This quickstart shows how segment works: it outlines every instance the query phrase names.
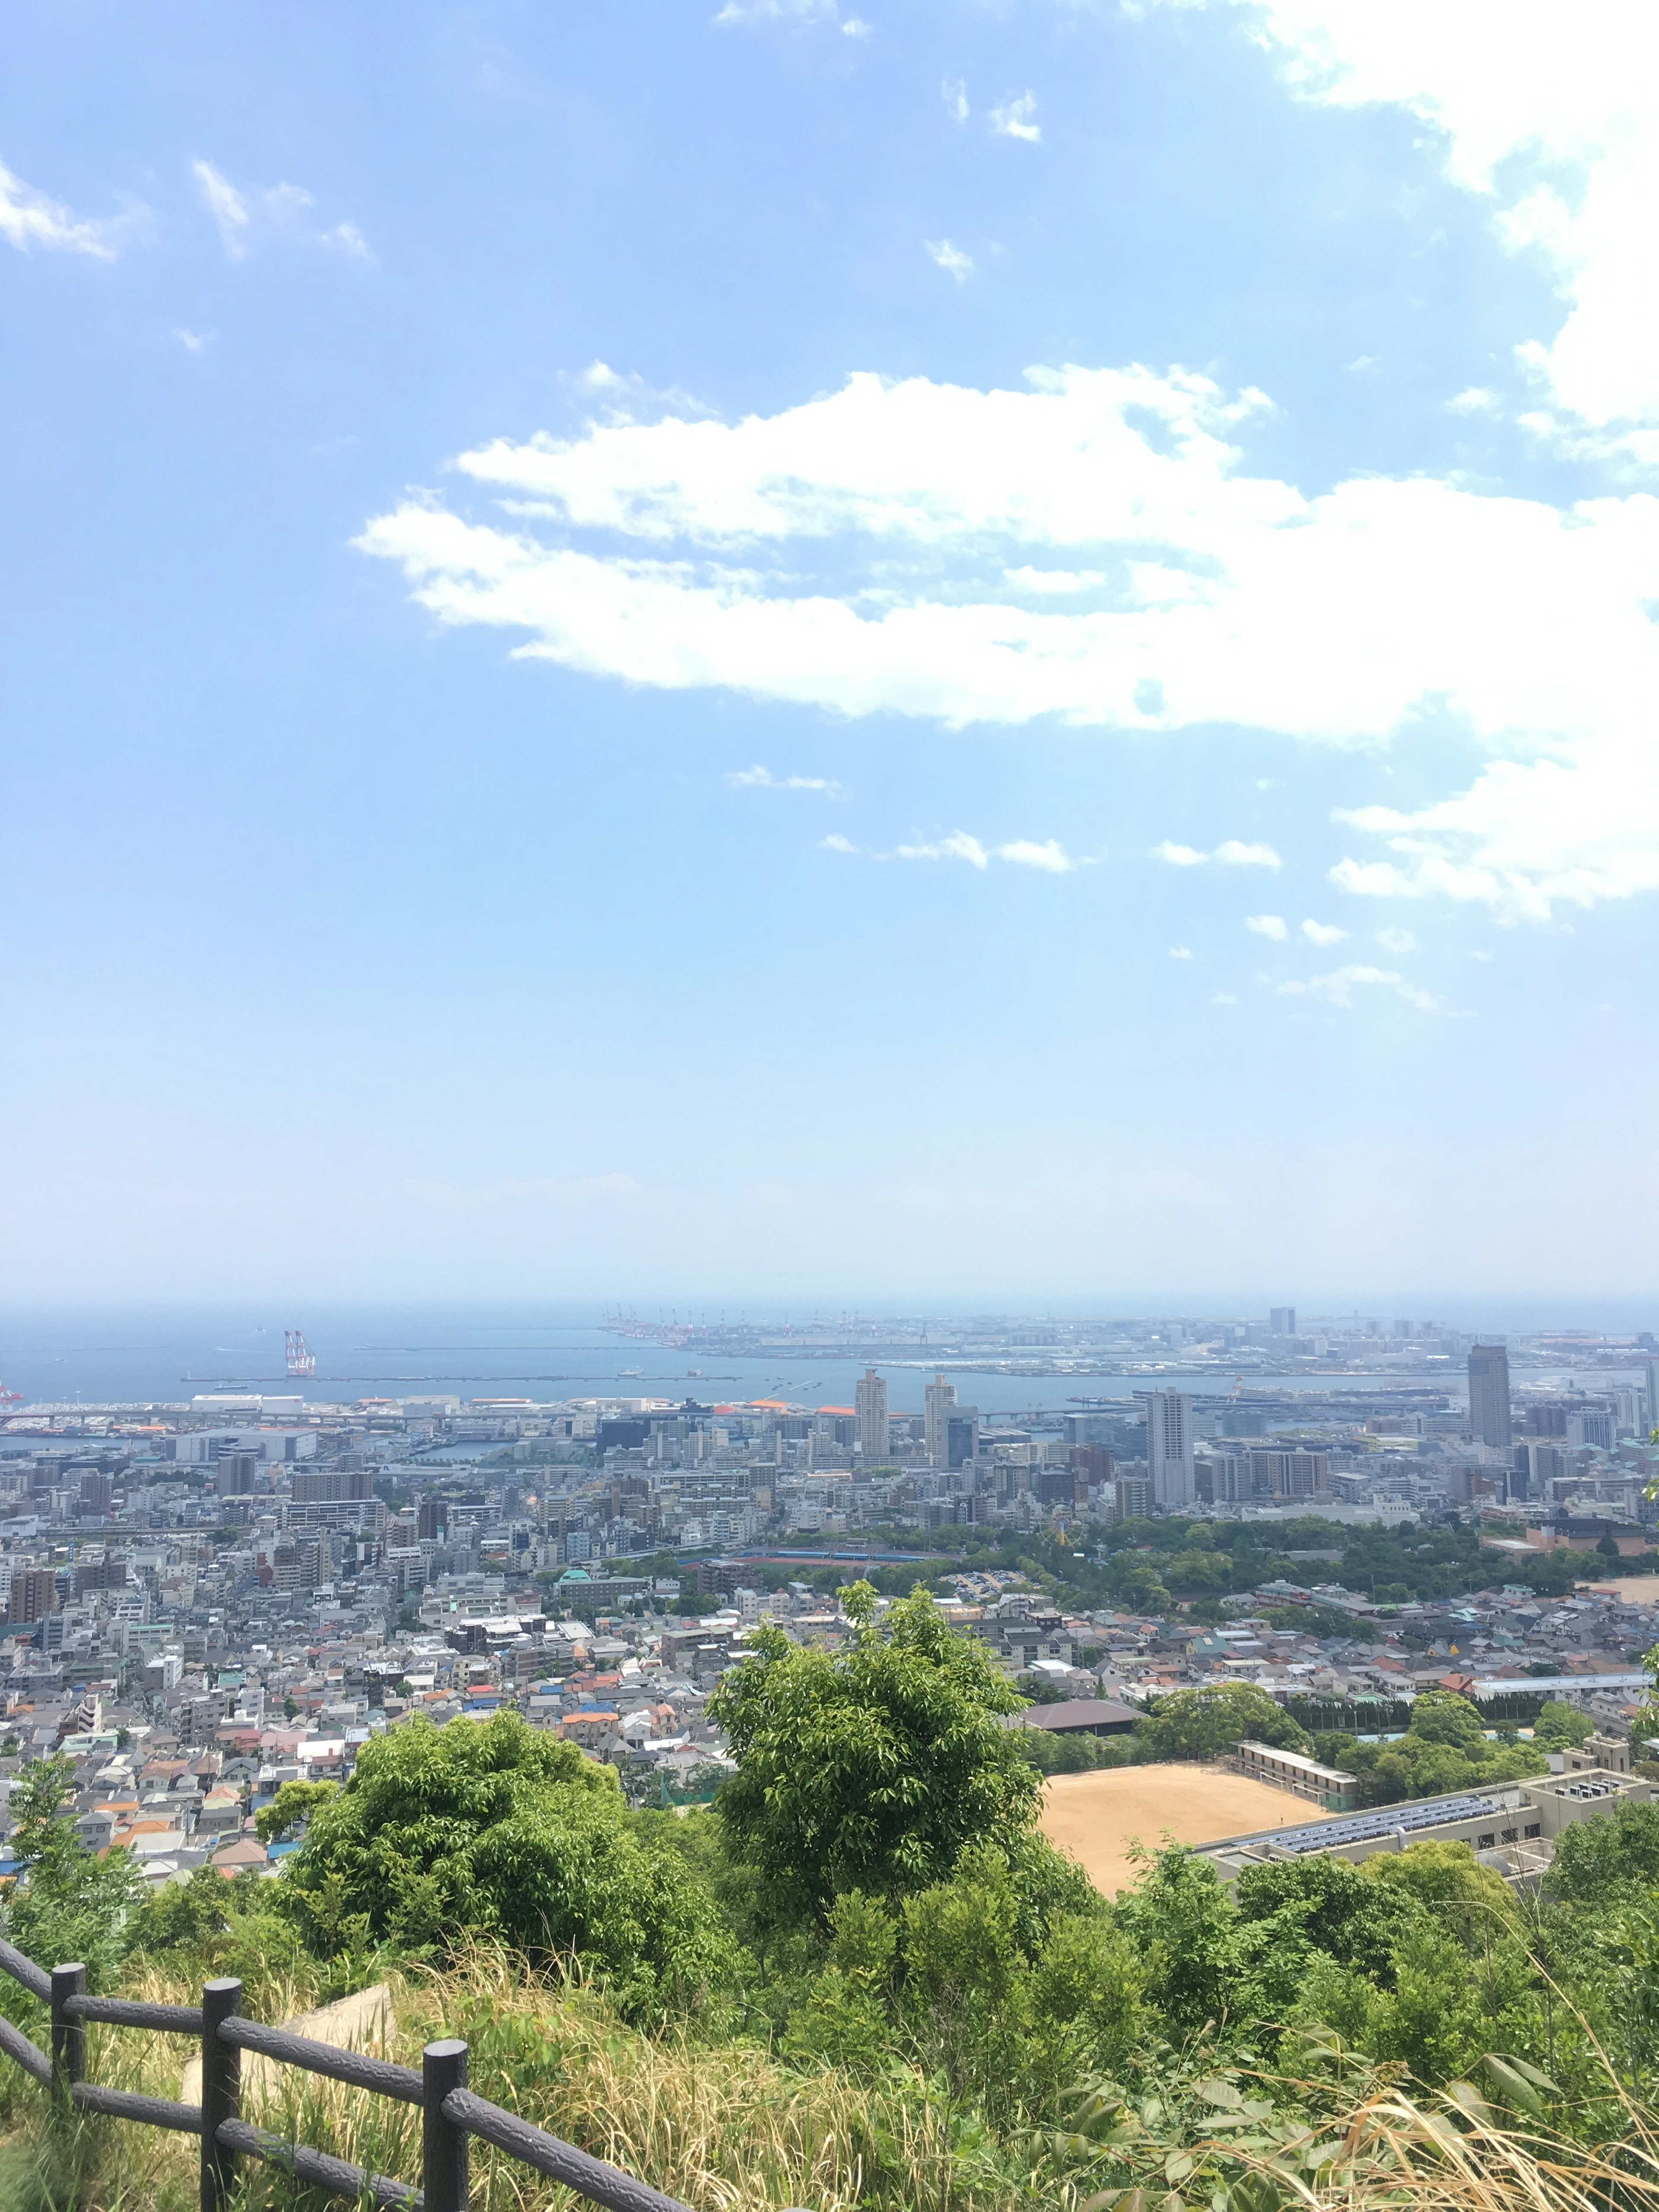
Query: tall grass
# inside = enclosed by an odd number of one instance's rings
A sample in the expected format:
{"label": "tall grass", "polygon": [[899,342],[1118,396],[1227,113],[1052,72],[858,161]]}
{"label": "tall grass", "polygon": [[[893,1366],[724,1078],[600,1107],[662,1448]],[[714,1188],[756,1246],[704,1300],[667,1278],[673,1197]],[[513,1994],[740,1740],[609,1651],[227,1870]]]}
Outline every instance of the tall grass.
{"label": "tall grass", "polygon": [[[1395,2069],[1373,2068],[1334,2045],[1310,2051],[1305,2080],[1183,2064],[1172,2087],[1132,2100],[1097,2090],[1072,2133],[1030,2136],[1011,2149],[902,2066],[873,2082],[781,2063],[763,2045],[650,2035],[625,2026],[600,1994],[569,1978],[528,1973],[507,1954],[482,1946],[445,1971],[410,1970],[394,1982],[397,2027],[384,2054],[417,2065],[421,2044],[441,2032],[466,2037],[474,2089],[704,2212],[768,2212],[790,2204],[839,2212],[1659,2212],[1659,2126],[1653,2113],[1613,2085],[1613,2131],[1588,2148],[1553,2125],[1547,2098],[1520,2112],[1460,2082],[1443,2096],[1419,2095]],[[197,2200],[196,2141],[124,2123],[51,2120],[46,2100],[27,2083],[11,2097],[12,2134],[0,2145],[0,2212],[191,2212]],[[247,2118],[375,2172],[419,2181],[419,2112],[286,2068],[248,2085]],[[107,2084],[175,2097],[191,2041],[100,2028],[89,2032],[89,2075]],[[580,2201],[509,2159],[474,2145],[476,2212],[562,2212]],[[274,2167],[245,2162],[240,2212],[323,2205]],[[248,2010],[282,2019],[316,2002],[314,1978],[274,1979]],[[194,1992],[151,1968],[131,1993],[187,2002]]]}

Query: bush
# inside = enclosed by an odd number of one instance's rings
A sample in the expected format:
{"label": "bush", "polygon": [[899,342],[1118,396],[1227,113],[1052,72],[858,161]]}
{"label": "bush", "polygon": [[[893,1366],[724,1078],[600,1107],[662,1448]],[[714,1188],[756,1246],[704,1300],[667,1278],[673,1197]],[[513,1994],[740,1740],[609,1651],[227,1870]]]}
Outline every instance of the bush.
{"label": "bush", "polygon": [[708,1893],[685,1861],[630,1825],[617,1776],[564,1740],[532,1731],[517,1713],[505,1709],[484,1723],[453,1720],[441,1729],[418,1717],[367,1744],[345,1788],[313,1811],[306,1839],[290,1861],[283,1889],[312,1944],[325,1956],[368,1941],[443,1950],[462,1939],[495,1936],[532,1957],[573,1956],[613,1987],[630,2015],[684,2005],[731,1972],[732,1953]]}

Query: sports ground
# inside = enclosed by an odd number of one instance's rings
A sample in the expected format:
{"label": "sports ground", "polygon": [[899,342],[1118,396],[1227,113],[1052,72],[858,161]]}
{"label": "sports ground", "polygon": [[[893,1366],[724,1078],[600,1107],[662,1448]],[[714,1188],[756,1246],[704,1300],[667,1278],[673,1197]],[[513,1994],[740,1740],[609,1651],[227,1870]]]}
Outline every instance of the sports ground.
{"label": "sports ground", "polygon": [[1155,1850],[1167,1833],[1179,1843],[1197,1844],[1319,1818],[1321,1808],[1290,1793],[1218,1768],[1199,1765],[1171,1764],[1127,1767],[1051,1778],[1047,1784],[1041,1826],[1052,1843],[1079,1860],[1097,1887],[1109,1895],[1132,1884],[1138,1870],[1128,1853],[1136,1840]]}

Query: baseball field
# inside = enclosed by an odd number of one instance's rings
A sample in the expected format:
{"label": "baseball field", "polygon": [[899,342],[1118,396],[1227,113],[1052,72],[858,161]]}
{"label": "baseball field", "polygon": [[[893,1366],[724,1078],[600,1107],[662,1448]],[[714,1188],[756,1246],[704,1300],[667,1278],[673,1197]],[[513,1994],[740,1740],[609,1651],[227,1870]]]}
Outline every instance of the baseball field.
{"label": "baseball field", "polygon": [[1097,1887],[1109,1895],[1132,1884],[1138,1871],[1128,1853],[1136,1840],[1155,1850],[1167,1834],[1180,1843],[1196,1844],[1320,1818],[1320,1808],[1285,1791],[1224,1771],[1197,1765],[1171,1764],[1121,1768],[1051,1778],[1046,1785],[1041,1826],[1052,1843],[1079,1860]]}

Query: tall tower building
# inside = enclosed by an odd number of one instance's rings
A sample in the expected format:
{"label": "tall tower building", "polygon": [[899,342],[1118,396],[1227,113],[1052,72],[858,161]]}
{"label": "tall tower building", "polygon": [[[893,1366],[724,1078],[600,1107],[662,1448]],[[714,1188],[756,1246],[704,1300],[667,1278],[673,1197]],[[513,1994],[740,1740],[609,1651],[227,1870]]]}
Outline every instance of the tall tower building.
{"label": "tall tower building", "polygon": [[947,1437],[950,1415],[957,1402],[956,1387],[939,1374],[925,1390],[925,1446],[930,1465],[939,1468],[947,1466]]}
{"label": "tall tower building", "polygon": [[859,1435],[864,1466],[888,1463],[890,1455],[887,1389],[884,1380],[872,1368],[856,1385],[855,1401]]}
{"label": "tall tower building", "polygon": [[1190,1395],[1172,1391],[1153,1391],[1147,1398],[1147,1473],[1154,1503],[1167,1510],[1182,1510],[1194,1500],[1194,1466],[1193,1401]]}
{"label": "tall tower building", "polygon": [[1645,1366],[1646,1428],[1650,1431],[1659,1425],[1659,1362],[1650,1358]]}
{"label": "tall tower building", "polygon": [[1506,1448],[1513,1443],[1507,1348],[1501,1345],[1484,1346],[1476,1343],[1468,1353],[1469,1432],[1474,1440],[1490,1446]]}
{"label": "tall tower building", "polygon": [[1296,1332],[1296,1308],[1285,1306],[1270,1309],[1269,1324],[1271,1334],[1293,1335]]}

